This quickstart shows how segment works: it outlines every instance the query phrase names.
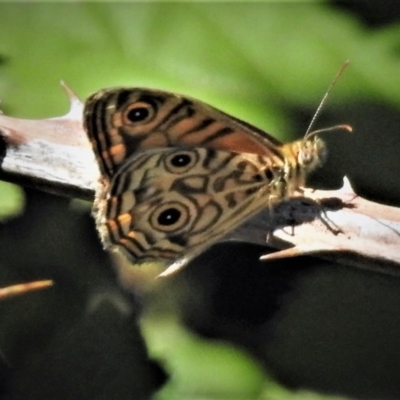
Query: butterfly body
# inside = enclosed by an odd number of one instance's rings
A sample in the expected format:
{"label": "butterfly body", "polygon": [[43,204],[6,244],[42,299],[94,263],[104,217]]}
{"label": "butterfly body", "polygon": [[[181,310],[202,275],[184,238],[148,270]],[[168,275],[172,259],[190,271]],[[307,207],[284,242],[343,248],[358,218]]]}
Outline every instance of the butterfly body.
{"label": "butterfly body", "polygon": [[325,156],[325,146],[317,136],[291,143],[283,144],[263,131],[206,104],[186,97],[156,90],[135,88],[114,88],[100,91],[90,97],[85,105],[85,127],[92,144],[101,171],[103,182],[97,194],[95,209],[97,225],[105,248],[119,248],[134,262],[146,260],[175,260],[197,252],[211,244],[261,210],[294,195],[305,182],[308,173],[321,164]]}

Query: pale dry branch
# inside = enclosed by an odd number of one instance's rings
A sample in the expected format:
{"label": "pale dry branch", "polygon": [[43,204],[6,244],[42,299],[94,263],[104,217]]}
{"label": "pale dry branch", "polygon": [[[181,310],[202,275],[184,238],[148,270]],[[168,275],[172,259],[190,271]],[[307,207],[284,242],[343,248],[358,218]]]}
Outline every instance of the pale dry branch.
{"label": "pale dry branch", "polygon": [[17,284],[1,288],[0,289],[0,300],[9,299],[9,298],[24,294],[33,291],[40,290],[51,287],[54,284],[52,280],[42,280],[40,281],[34,281],[25,283]]}
{"label": "pale dry branch", "polygon": [[[264,257],[265,260],[308,254],[312,253],[342,263],[389,274],[400,275],[400,209],[368,201],[356,195],[346,179],[342,189],[335,191],[314,191],[306,188],[302,196],[279,203],[273,210],[267,210],[253,218],[227,236],[224,240],[237,240],[259,244],[266,244],[282,250]],[[71,104],[69,113],[62,117],[42,120],[26,120],[0,115],[0,133],[6,143],[5,151],[0,156],[0,178],[13,182],[25,184],[70,197],[93,199],[95,190],[100,174],[91,147],[83,128],[82,121],[83,103],[66,87]]]}
{"label": "pale dry branch", "polygon": [[9,117],[4,115],[0,115],[0,134],[6,142],[6,150],[4,155],[0,154],[0,178],[6,180],[31,186],[68,197],[78,197],[86,199],[93,199],[96,184],[99,178],[99,171],[88,139],[82,125],[83,104],[71,90],[64,85],[70,100],[70,110],[65,116],[40,120],[28,120]]}
{"label": "pale dry branch", "polygon": [[400,209],[369,201],[358,196],[351,187],[346,177],[342,189],[331,191],[305,189],[302,197],[290,199],[277,205],[273,210],[264,212],[231,234],[234,240],[245,240],[254,243],[263,244],[267,242],[270,246],[281,250],[264,256],[260,259],[267,260],[313,254],[326,259],[341,263],[388,274],[400,276]]}

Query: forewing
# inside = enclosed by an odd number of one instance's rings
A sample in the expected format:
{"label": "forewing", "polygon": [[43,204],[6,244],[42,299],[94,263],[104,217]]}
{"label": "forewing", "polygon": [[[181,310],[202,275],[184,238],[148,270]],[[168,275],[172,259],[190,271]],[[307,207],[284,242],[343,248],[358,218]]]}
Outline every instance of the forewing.
{"label": "forewing", "polygon": [[263,156],[282,159],[282,154],[280,150],[281,142],[259,129],[200,101],[172,93],[150,89],[136,88],[113,88],[99,91],[93,95],[86,101],[84,113],[84,125],[92,144],[103,175],[110,178],[127,159],[138,152],[154,148],[181,147],[203,147],[238,152],[258,154]]}

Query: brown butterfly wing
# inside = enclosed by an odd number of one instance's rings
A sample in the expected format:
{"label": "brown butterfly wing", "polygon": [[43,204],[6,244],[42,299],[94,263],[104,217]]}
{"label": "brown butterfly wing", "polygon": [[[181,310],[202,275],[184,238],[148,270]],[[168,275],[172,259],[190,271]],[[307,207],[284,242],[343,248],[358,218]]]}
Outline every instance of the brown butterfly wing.
{"label": "brown butterfly wing", "polygon": [[196,147],[208,147],[220,150],[257,154],[268,157],[284,159],[280,149],[281,143],[270,135],[255,127],[197,100],[167,92],[155,90],[138,88],[114,88],[100,91],[91,96],[86,102],[84,114],[84,121],[85,127],[93,146],[103,176],[110,178],[124,162],[127,158],[139,151],[156,148],[179,147],[183,146]]}
{"label": "brown butterfly wing", "polygon": [[100,201],[100,213],[97,221],[105,247],[118,247],[134,261],[161,259],[174,260],[208,246],[255,213],[283,196],[281,181],[283,169],[271,164],[270,158],[251,154],[242,154],[205,148],[176,148],[150,150],[138,153],[130,158],[113,178],[109,189]]}

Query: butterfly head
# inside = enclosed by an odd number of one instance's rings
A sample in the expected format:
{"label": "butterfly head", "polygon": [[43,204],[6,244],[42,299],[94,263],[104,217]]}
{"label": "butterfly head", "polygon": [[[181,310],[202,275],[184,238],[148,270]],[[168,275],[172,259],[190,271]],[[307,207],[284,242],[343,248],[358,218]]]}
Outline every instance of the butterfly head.
{"label": "butterfly head", "polygon": [[298,142],[298,147],[296,156],[298,165],[304,170],[308,172],[313,170],[324,163],[326,159],[327,153],[325,143],[317,136],[310,138],[306,138]]}
{"label": "butterfly head", "polygon": [[338,125],[328,128],[312,131],[310,131],[323,106],[330,92],[349,63],[347,60],[342,66],[327,90],[322,99],[313,117],[302,141],[296,142],[298,146],[297,151],[295,151],[297,166],[307,173],[313,170],[324,162],[326,158],[326,150],[324,142],[318,137],[321,133],[339,129],[344,129],[351,133],[352,129],[349,125]]}
{"label": "butterfly head", "polygon": [[337,125],[332,127],[318,130],[310,132],[306,134],[303,140],[296,142],[297,146],[296,156],[298,165],[302,168],[307,172],[309,172],[313,170],[317,167],[323,164],[326,159],[327,153],[326,146],[323,140],[318,136],[322,133],[330,131],[339,129],[343,129],[351,132],[352,128],[348,125]]}

